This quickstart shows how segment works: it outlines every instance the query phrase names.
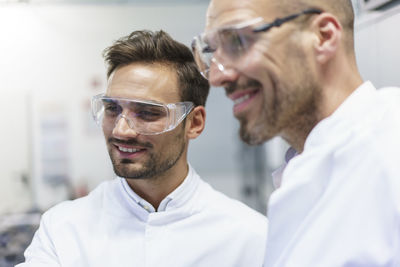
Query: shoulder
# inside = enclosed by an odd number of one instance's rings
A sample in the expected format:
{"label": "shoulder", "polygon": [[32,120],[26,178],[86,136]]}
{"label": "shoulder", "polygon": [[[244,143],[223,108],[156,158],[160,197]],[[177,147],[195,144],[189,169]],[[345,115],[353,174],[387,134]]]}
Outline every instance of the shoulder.
{"label": "shoulder", "polygon": [[[376,96],[375,98],[376,108],[380,109],[384,111],[386,116],[390,118],[394,118],[394,117],[399,115],[400,111],[400,88],[396,87],[387,87],[376,90]],[[397,121],[400,121],[398,117],[397,116]]]}
{"label": "shoulder", "polygon": [[379,89],[378,88],[377,92],[380,96],[385,97],[400,97],[400,87],[384,87]]}
{"label": "shoulder", "polygon": [[104,207],[107,203],[107,198],[113,195],[112,193],[118,182],[118,179],[114,179],[112,180],[103,182],[99,185],[92,191],[86,196],[78,199],[61,202],[48,210],[43,214],[42,219],[45,223],[51,223],[52,226],[55,226],[73,221],[78,221],[85,220],[89,218],[94,218],[95,213],[99,213],[103,211]]}
{"label": "shoulder", "polygon": [[[377,162],[385,163],[393,163],[400,166],[397,161],[392,161],[398,158],[398,154],[400,151],[400,88],[394,87],[386,87],[388,88],[383,88],[376,91],[376,107],[370,107],[372,111],[369,116],[373,117],[376,112],[378,114],[373,121],[364,128],[364,132],[358,135],[367,137],[366,141],[363,145],[370,151],[374,152],[374,156],[377,160]],[[367,122],[369,120],[368,115],[366,119]],[[396,171],[400,171],[398,167]]]}
{"label": "shoulder", "polygon": [[352,133],[348,137],[346,145],[339,150],[346,150],[346,147],[354,153],[358,153],[363,156],[359,159],[370,159],[380,163],[391,162],[391,159],[396,158],[400,150],[400,88],[394,87],[387,87],[376,90],[370,91],[369,100],[364,103],[363,114],[348,132]]}
{"label": "shoulder", "polygon": [[366,190],[367,185],[372,187],[375,192],[375,197],[379,197],[385,200],[387,205],[394,204],[400,212],[400,166],[399,162],[400,144],[400,88],[396,87],[386,87],[373,91],[371,100],[364,108],[365,112],[356,125],[352,129],[348,129],[353,133],[349,137],[346,143],[332,152],[335,156],[333,159],[337,166],[342,166],[337,170],[333,170],[332,173],[340,173],[344,168],[353,177],[358,174],[360,187]]}

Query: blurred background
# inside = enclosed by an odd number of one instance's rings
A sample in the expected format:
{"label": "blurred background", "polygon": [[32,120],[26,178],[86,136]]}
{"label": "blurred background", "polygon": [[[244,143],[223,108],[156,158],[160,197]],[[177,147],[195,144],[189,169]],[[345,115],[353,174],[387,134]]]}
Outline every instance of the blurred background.
{"label": "blurred background", "polygon": [[[21,253],[30,241],[43,211],[64,200],[84,196],[101,182],[114,177],[101,131],[94,124],[90,115],[90,97],[104,91],[106,82],[102,51],[115,40],[135,30],[145,29],[166,31],[184,44],[189,45],[193,36],[203,31],[208,0],[4,0],[0,0],[0,120],[1,124],[0,159],[0,267],[11,266],[23,260]],[[274,188],[269,173],[281,165],[288,146],[281,139],[277,138],[260,147],[249,147],[240,141],[238,135],[238,122],[232,117],[232,102],[226,98],[222,88],[212,88],[207,105],[207,118],[206,129],[200,137],[191,143],[189,150],[189,160],[202,178],[224,193],[243,202],[262,213],[266,212],[267,199]],[[377,87],[394,85],[400,87],[400,35],[397,27],[400,23],[400,0],[355,0],[356,20],[356,47],[357,59],[364,79],[372,81]]]}

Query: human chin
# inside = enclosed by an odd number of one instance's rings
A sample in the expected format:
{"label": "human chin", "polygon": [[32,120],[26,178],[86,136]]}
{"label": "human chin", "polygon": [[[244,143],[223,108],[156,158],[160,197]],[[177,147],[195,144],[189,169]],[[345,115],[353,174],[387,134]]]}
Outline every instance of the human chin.
{"label": "human chin", "polygon": [[241,139],[246,143],[250,145],[258,145],[263,143],[275,137],[278,133],[277,128],[273,120],[266,114],[266,110],[262,109],[257,115],[259,117],[253,117],[249,119],[245,118],[240,118],[240,129],[239,131]]}
{"label": "human chin", "polygon": [[150,176],[152,167],[148,165],[154,165],[148,162],[153,160],[151,159],[150,159],[142,163],[143,162],[136,162],[130,159],[124,158],[120,159],[114,155],[110,154],[111,159],[114,171],[117,176],[125,178],[138,179],[142,179]]}
{"label": "human chin", "polygon": [[139,159],[135,159],[127,158],[120,157],[119,153],[113,144],[109,143],[108,146],[109,157],[110,157],[113,167],[114,171],[117,176],[126,178],[131,176],[140,178],[142,175],[143,170],[142,170],[144,167],[142,162],[144,161],[143,157],[141,157],[140,161]]}

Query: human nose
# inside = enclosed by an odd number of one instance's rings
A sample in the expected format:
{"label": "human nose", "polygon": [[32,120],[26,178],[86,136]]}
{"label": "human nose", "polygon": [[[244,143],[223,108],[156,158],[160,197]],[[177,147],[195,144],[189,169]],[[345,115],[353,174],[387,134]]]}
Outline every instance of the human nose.
{"label": "human nose", "polygon": [[128,117],[126,115],[122,114],[117,117],[112,133],[115,137],[118,137],[122,139],[125,138],[129,138],[136,137],[139,133],[135,131],[134,127],[131,127],[132,123]]}
{"label": "human nose", "polygon": [[223,84],[231,83],[237,80],[239,76],[239,74],[237,70],[232,66],[225,64],[224,65],[220,63],[217,59],[213,58],[212,62],[210,66],[208,77],[209,82],[211,86],[220,87],[225,85]]}

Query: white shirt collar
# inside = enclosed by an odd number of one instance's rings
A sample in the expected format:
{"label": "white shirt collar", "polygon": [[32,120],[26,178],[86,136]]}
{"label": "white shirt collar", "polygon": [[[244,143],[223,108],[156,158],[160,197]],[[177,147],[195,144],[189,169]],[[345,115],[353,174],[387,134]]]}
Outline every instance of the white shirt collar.
{"label": "white shirt collar", "polygon": [[273,184],[275,188],[279,188],[281,185],[283,173],[287,165],[291,159],[292,159],[299,154],[297,152],[293,147],[289,147],[289,148],[286,152],[285,157],[285,161],[279,168],[272,172],[272,178]]}
{"label": "white shirt collar", "polygon": [[134,201],[145,210],[150,213],[167,211],[169,208],[181,206],[191,195],[197,186],[198,182],[198,178],[190,164],[188,164],[188,173],[181,185],[180,185],[172,192],[163,199],[160,204],[157,210],[147,201],[141,197],[131,189],[125,178],[119,177],[121,186],[121,193],[128,197],[129,199]]}

